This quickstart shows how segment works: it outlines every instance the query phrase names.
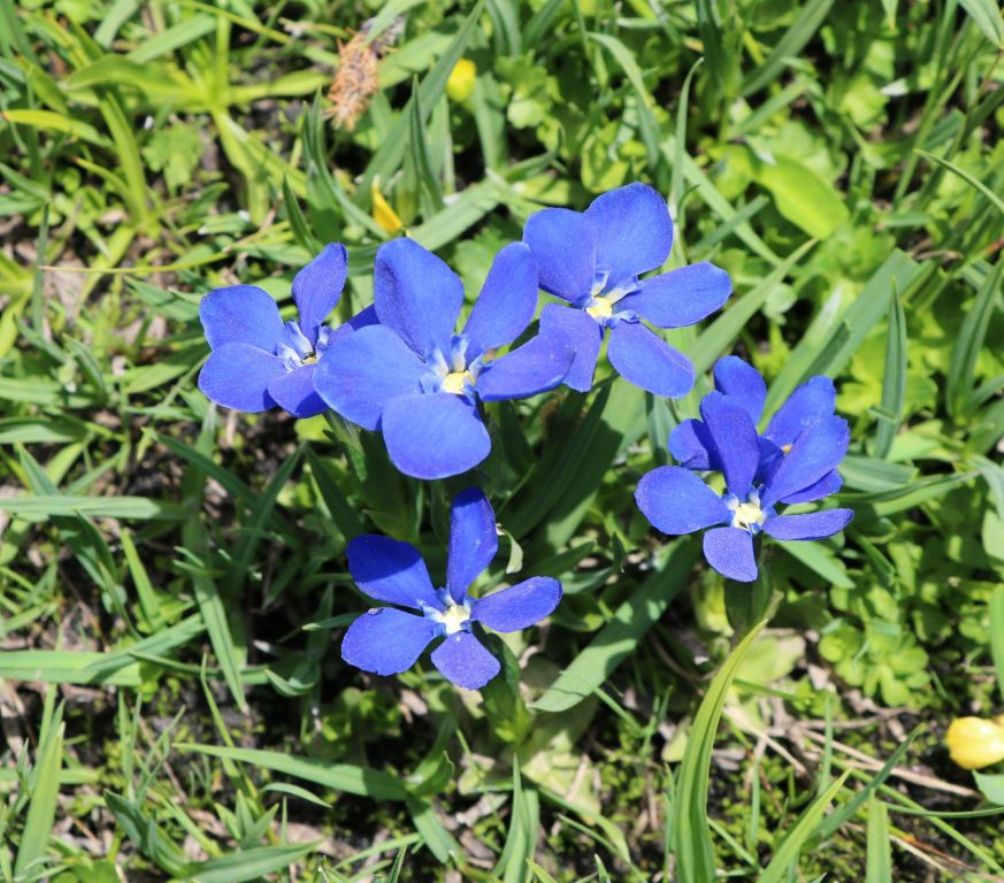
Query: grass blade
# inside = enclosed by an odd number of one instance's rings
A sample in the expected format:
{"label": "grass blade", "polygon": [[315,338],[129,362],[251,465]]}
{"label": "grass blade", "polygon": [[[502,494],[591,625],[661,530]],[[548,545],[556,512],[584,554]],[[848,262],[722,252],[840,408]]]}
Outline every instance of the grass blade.
{"label": "grass blade", "polygon": [[686,581],[698,556],[698,546],[690,540],[677,541],[660,570],[651,576],[618,608],[613,617],[563,672],[551,686],[531,707],[537,710],[555,713],[569,709],[593,693],[634,649],[640,640],[660,617]]}
{"label": "grass blade", "polygon": [[787,835],[770,862],[758,879],[758,883],[780,883],[789,879],[789,873],[803,847],[817,830],[829,806],[843,787],[850,772],[845,772],[841,777],[831,784],[824,793],[817,797],[800,818],[794,827]]}
{"label": "grass blade", "polygon": [[351,764],[338,764],[274,751],[180,743],[175,748],[246,763],[305,780],[311,783],[336,790],[380,800],[404,801],[407,795],[405,787],[397,777],[383,771]]}
{"label": "grass blade", "polygon": [[734,648],[712,681],[695,717],[678,774],[673,807],[673,824],[678,877],[680,883],[705,883],[716,878],[716,863],[707,820],[707,806],[710,772],[711,755],[728,691],[746,655],[759,635],[764,623],[760,622]]}

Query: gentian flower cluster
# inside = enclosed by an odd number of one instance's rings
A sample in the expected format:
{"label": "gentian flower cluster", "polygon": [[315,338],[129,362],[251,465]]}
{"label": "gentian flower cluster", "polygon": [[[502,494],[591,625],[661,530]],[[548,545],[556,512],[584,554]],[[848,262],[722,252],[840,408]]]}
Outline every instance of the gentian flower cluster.
{"label": "gentian flower cluster", "polygon": [[529,397],[559,386],[573,362],[574,350],[561,334],[540,335],[498,359],[492,351],[515,341],[531,323],[537,302],[537,275],[535,262],[526,245],[512,243],[499,252],[463,329],[458,334],[455,329],[464,298],[461,280],[443,261],[410,239],[399,239],[382,246],[375,257],[374,307],[379,323],[337,341],[316,372],[315,390],[338,414],[367,429],[382,431],[392,463],[402,472],[423,479],[441,478],[465,472],[485,459],[491,450],[490,436],[478,406],[482,402]]}
{"label": "gentian flower cluster", "polygon": [[687,394],[694,383],[693,363],[645,325],[645,321],[665,330],[692,325],[722,307],[733,289],[728,273],[706,261],[640,280],[642,274],[663,265],[673,245],[673,225],[663,198],[651,188],[637,182],[601,195],[582,213],[559,208],[545,209],[529,217],[523,237],[538,261],[541,287],[567,302],[571,309],[553,303],[544,307],[540,320],[541,330],[562,329],[574,342],[576,359],[564,383],[573,389],[589,392],[604,336],[609,332],[608,358],[612,366],[629,382],[655,394],[673,398]]}
{"label": "gentian flower cluster", "polygon": [[562,596],[562,585],[554,578],[534,577],[481,598],[471,598],[467,592],[473,582],[489,565],[499,549],[494,512],[482,490],[471,488],[457,495],[452,502],[446,583],[444,588],[435,589],[423,559],[412,545],[377,535],[361,536],[350,542],[347,551],[350,572],[360,589],[373,599],[393,606],[375,607],[358,617],[349,628],[342,642],[342,659],[358,668],[380,675],[398,674],[411,667],[432,641],[443,639],[430,656],[434,666],[456,686],[478,690],[499,673],[500,664],[478,639],[474,628],[486,627],[502,633],[527,628],[554,612]]}
{"label": "gentian flower cluster", "polygon": [[[588,393],[605,338],[610,365],[626,380],[658,396],[681,397],[693,387],[694,365],[653,330],[690,326],[722,307],[733,289],[727,273],[706,261],[646,277],[665,263],[673,245],[673,225],[664,199],[649,187],[633,183],[596,198],[584,213],[548,207],[528,218],[522,241],[500,249],[464,323],[459,323],[465,296],[461,280],[444,262],[411,239],[403,238],[383,244],[375,255],[373,304],[336,330],[325,323],[340,298],[349,268],[345,246],[331,243],[295,277],[292,287],[299,319],[283,323],[276,302],[261,288],[242,284],[211,291],[199,311],[212,352],[198,379],[204,394],[223,406],[254,412],[278,406],[301,418],[331,409],[364,429],[381,432],[395,468],[418,479],[440,479],[466,472],[484,461],[491,449],[487,403],[535,396],[563,384]],[[701,419],[684,421],[670,434],[669,449],[680,465],[659,467],[643,477],[636,491],[637,505],[655,527],[671,536],[701,531],[707,562],[728,578],[752,582],[758,575],[754,540],[761,532],[783,541],[823,538],[843,529],[852,517],[846,508],[787,515],[780,507],[821,500],[842,486],[837,467],[849,444],[848,424],[834,414],[835,392],[829,379],[816,376],[798,389],[758,433],[767,387],[757,371],[736,357],[725,357],[714,366],[715,389],[700,404]],[[418,551],[409,544],[373,534],[356,538],[347,547],[348,567],[360,590],[382,604],[355,619],[344,637],[341,654],[348,663],[382,676],[403,672],[433,643],[432,664],[455,685],[477,689],[497,674],[501,665],[477,637],[484,628],[506,633],[528,627],[552,613],[563,595],[557,579],[536,577],[478,599],[467,593],[499,549],[494,514],[484,491],[472,487],[453,499],[446,586],[436,589]],[[540,288],[564,302],[544,305],[536,334],[525,337],[536,314]],[[723,474],[725,493],[712,489],[698,473]]]}
{"label": "gentian flower cluster", "polygon": [[[658,530],[675,536],[704,530],[703,549],[708,563],[726,578],[752,583],[758,574],[753,538],[762,532],[778,540],[810,540],[828,537],[842,530],[854,515],[849,509],[833,509],[801,514],[778,514],[777,506],[821,500],[841,487],[836,469],[850,444],[847,422],[833,414],[834,392],[829,379],[815,377],[795,391],[770,422],[763,436],[755,429],[766,397],[766,385],[754,369],[735,357],[725,357],[715,367],[716,390],[705,396],[700,405],[701,420],[682,423],[672,434],[668,448],[684,466],[662,466],[644,475],[635,494],[639,509]],[[704,470],[720,471],[724,477],[725,493],[718,493],[694,472]]]}

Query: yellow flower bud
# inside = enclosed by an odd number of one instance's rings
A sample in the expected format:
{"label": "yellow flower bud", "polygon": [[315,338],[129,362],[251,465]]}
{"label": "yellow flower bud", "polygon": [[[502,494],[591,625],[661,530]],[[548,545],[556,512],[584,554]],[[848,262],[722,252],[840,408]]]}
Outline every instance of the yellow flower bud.
{"label": "yellow flower bud", "polygon": [[986,767],[1004,760],[1004,715],[991,721],[973,717],[965,717],[954,720],[949,727],[946,736],[946,741],[952,760],[961,767],[972,770]]}
{"label": "yellow flower bud", "polygon": [[446,93],[451,100],[458,102],[464,102],[469,98],[474,88],[477,70],[475,63],[469,59],[461,58],[455,65],[449,76],[446,88]]}
{"label": "yellow flower bud", "polygon": [[380,227],[390,234],[394,234],[400,231],[404,225],[400,218],[382,194],[379,185],[379,180],[376,176],[371,183],[372,217]]}

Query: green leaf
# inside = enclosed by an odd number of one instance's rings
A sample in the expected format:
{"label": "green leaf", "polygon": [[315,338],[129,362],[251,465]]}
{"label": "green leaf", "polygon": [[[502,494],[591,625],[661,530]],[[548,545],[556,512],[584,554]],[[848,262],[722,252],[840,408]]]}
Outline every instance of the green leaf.
{"label": "green leaf", "polygon": [[44,518],[56,516],[72,516],[77,515],[94,518],[101,517],[143,520],[181,521],[191,516],[188,507],[143,497],[122,496],[116,497],[57,495],[27,495],[21,496],[0,498],[0,511],[31,518]]}
{"label": "green leaf", "polygon": [[287,868],[295,862],[315,849],[317,843],[280,846],[263,846],[235,852],[205,862],[190,864],[186,869],[185,878],[189,877],[197,883],[244,883]]}
{"label": "green leaf", "polygon": [[986,774],[978,772],[974,772],[974,776],[977,786],[987,800],[999,806],[1004,807],[1004,774]]}
{"label": "green leaf", "polygon": [[850,214],[840,194],[832,184],[822,178],[812,169],[798,159],[780,154],[774,154],[771,158],[753,162],[754,176],[771,194],[781,215],[812,237],[821,240],[827,239],[835,230],[849,219]]}
{"label": "green leaf", "polygon": [[550,687],[531,707],[537,711],[562,712],[576,705],[600,687],[620,664],[634,649],[653,624],[662,616],[669,604],[688,579],[698,556],[698,545],[689,539],[676,542],[662,566],[634,591],[617,610],[612,618],[561,674]]}
{"label": "green leaf", "polygon": [[717,359],[727,351],[742,331],[762,307],[770,294],[788,275],[806,253],[816,245],[814,240],[803,244],[771,271],[769,275],[743,296],[733,300],[716,320],[701,333],[691,351],[696,373],[701,374],[709,370]]}
{"label": "green leaf", "polygon": [[55,821],[62,763],[64,726],[60,719],[61,715],[58,710],[47,732],[43,734],[36,763],[31,772],[30,781],[30,800],[14,867],[14,875],[32,878],[40,876],[49,840]]}
{"label": "green leaf", "polygon": [[891,847],[888,812],[886,804],[873,797],[869,800],[868,808],[866,870],[865,883],[893,883]]}
{"label": "green leaf", "polygon": [[998,260],[993,272],[987,274],[973,305],[966,313],[954,347],[946,381],[945,394],[946,404],[949,414],[956,418],[967,416],[971,410],[976,392],[975,377],[977,362],[989,328],[991,319],[999,305],[1001,283],[1004,278],[1004,260]]}
{"label": "green leaf", "polygon": [[509,820],[509,826],[503,850],[494,869],[494,875],[502,877],[504,883],[521,883],[524,877],[528,860],[534,858],[539,830],[539,799],[535,789],[523,783],[518,758],[514,758],[513,775],[513,787]]}
{"label": "green leaf", "polygon": [[765,623],[761,622],[733,649],[712,681],[700,705],[689,734],[685,751],[677,776],[672,813],[672,827],[675,844],[677,876],[680,883],[706,883],[716,878],[716,862],[708,825],[707,806],[710,777],[711,755],[728,691],[746,655],[759,635]]}
{"label": "green leaf", "polygon": [[895,250],[874,273],[858,296],[831,330],[826,340],[822,341],[807,336],[795,348],[770,387],[764,410],[767,414],[773,413],[798,385],[810,376],[824,374],[833,377],[842,371],[875,325],[888,311],[888,303],[894,291],[903,295],[926,270],[926,266],[917,263],[902,251]]}
{"label": "green leaf", "polygon": [[741,96],[747,97],[756,93],[772,83],[790,62],[799,58],[801,52],[822,25],[833,4],[833,0],[811,0],[802,7],[789,28],[775,45],[766,59],[744,79],[741,90]]}
{"label": "green leaf", "polygon": [[776,851],[771,861],[758,878],[758,883],[781,883],[790,879],[789,872],[796,862],[799,854],[809,839],[817,831],[829,806],[843,787],[850,772],[845,772],[841,777],[830,785],[824,793],[817,797],[804,813]]}
{"label": "green leaf", "polygon": [[996,587],[991,595],[989,603],[990,626],[989,630],[992,656],[997,675],[1001,703],[1004,704],[1004,585]]}
{"label": "green leaf", "polygon": [[192,584],[197,604],[210,639],[211,644],[229,689],[238,706],[243,709],[246,705],[240,669],[244,654],[236,645],[228,623],[226,607],[209,570],[209,543],[205,527],[198,518],[190,518],[182,527],[183,546],[199,560],[200,568],[191,572]]}
{"label": "green leaf", "polygon": [[999,5],[990,0],[960,0],[960,4],[972,19],[980,30],[995,47],[1004,51],[1004,22]]}
{"label": "green leaf", "polygon": [[313,784],[335,790],[380,800],[403,801],[407,795],[405,787],[397,777],[383,771],[351,764],[340,764],[309,758],[303,758],[287,753],[264,750],[179,743],[175,748],[246,763],[305,780]]}
{"label": "green leaf", "polygon": [[881,404],[882,410],[878,419],[876,429],[875,456],[879,458],[887,458],[900,424],[905,399],[907,378],[907,339],[906,322],[901,301],[894,291],[890,301],[888,338],[885,359],[885,366]]}

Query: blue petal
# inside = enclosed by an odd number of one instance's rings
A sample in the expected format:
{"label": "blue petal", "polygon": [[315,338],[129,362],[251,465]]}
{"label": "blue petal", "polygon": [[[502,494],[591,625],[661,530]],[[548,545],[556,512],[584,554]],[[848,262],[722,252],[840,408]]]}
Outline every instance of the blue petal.
{"label": "blue petal", "polygon": [[278,405],[297,418],[305,418],[315,416],[326,410],[327,406],[316,392],[314,385],[314,375],[317,365],[306,365],[273,377],[268,386],[268,392]]}
{"label": "blue petal", "polygon": [[548,304],[542,309],[539,325],[541,335],[564,335],[574,350],[575,354],[571,367],[564,379],[565,385],[574,390],[588,393],[592,387],[593,378],[601,347],[603,335],[603,328],[583,310],[564,307],[557,304]]}
{"label": "blue petal", "polygon": [[598,271],[609,271],[609,281],[611,285],[660,266],[664,263],[670,252],[673,240],[673,227],[666,202],[658,192],[645,184],[633,183],[608,192],[595,199],[585,213],[597,233],[596,267]]}
{"label": "blue petal", "polygon": [[675,398],[685,395],[692,388],[694,380],[693,364],[681,353],[669,345],[641,323],[621,321],[611,330],[608,357],[614,368],[631,383],[649,392],[670,398]]}
{"label": "blue petal", "polygon": [[635,492],[635,499],[640,510],[658,530],[671,535],[688,534],[710,526],[728,522],[731,518],[731,513],[721,497],[705,484],[697,475],[685,468],[673,466],[663,466],[650,471],[641,478]]}
{"label": "blue petal", "polygon": [[531,215],[524,228],[523,241],[529,246],[538,265],[540,286],[547,291],[572,302],[576,302],[590,295],[596,271],[597,235],[593,224],[588,221],[584,214],[561,208],[548,208]]}
{"label": "blue petal", "polygon": [[482,688],[501,671],[499,662],[471,633],[461,631],[446,638],[431,655],[432,662],[441,673],[455,685],[463,688],[476,690]]}
{"label": "blue petal", "polygon": [[755,424],[759,421],[767,395],[767,387],[761,375],[752,366],[735,356],[727,356],[718,360],[713,369],[716,389],[728,397],[730,401],[746,410]]}
{"label": "blue petal", "polygon": [[488,456],[491,446],[490,437],[474,405],[464,398],[448,393],[405,395],[390,401],[383,413],[382,428],[391,460],[400,471],[413,477],[430,480],[460,474],[474,467]]}
{"label": "blue petal", "polygon": [[703,549],[706,560],[714,569],[727,578],[742,582],[752,582],[756,580],[758,572],[754,554],[752,535],[747,530],[730,527],[720,527],[707,531],[703,538]]}
{"label": "blue petal", "polygon": [[469,317],[463,333],[470,340],[469,359],[479,355],[487,350],[511,343],[523,332],[532,320],[538,300],[538,282],[536,262],[528,247],[522,243],[511,243],[498,253]]}
{"label": "blue petal", "polygon": [[558,605],[562,596],[562,587],[558,580],[546,577],[533,577],[474,602],[470,617],[486,626],[500,632],[511,632],[530,627],[552,613]]}
{"label": "blue petal", "polygon": [[843,484],[842,476],[835,469],[825,475],[818,481],[806,488],[794,494],[787,496],[784,501],[787,504],[814,502],[838,492]]}
{"label": "blue petal", "polygon": [[316,344],[318,329],[338,303],[346,280],[348,265],[347,252],[343,244],[331,243],[324,247],[320,254],[297,273],[292,284],[292,291],[299,313],[299,325],[312,344]]}
{"label": "blue petal", "polygon": [[271,353],[245,343],[226,343],[213,351],[200,373],[198,383],[200,390],[212,401],[223,406],[246,412],[259,412],[274,407],[275,402],[268,391],[269,381],[286,372],[282,361]]}
{"label": "blue petal", "polygon": [[721,466],[714,449],[713,443],[705,425],[699,420],[690,419],[682,422],[671,432],[668,442],[669,451],[682,467],[693,470],[720,470]]}
{"label": "blue petal", "polygon": [[374,303],[380,323],[393,329],[420,356],[425,357],[436,347],[448,353],[463,298],[463,287],[460,279],[443,261],[413,240],[402,238],[383,244],[376,253],[374,276]]}
{"label": "blue petal", "polygon": [[475,386],[478,397],[485,401],[495,401],[529,397],[557,387],[566,377],[575,360],[576,353],[566,335],[551,328],[542,332],[520,347],[486,366],[479,377]]}
{"label": "blue petal", "polygon": [[834,413],[835,405],[835,389],[831,379],[823,376],[815,376],[797,388],[772,418],[764,434],[780,447],[793,443],[800,434],[821,419]]}
{"label": "blue petal", "polygon": [[199,314],[209,345],[214,350],[227,343],[242,343],[273,352],[283,332],[283,325],[276,302],[263,289],[248,285],[237,285],[213,290],[200,301]]}
{"label": "blue petal", "polygon": [[329,341],[329,346],[342,337],[362,328],[379,324],[374,305],[370,305],[362,310],[340,326],[331,330]]}
{"label": "blue petal", "polygon": [[314,377],[315,389],[326,403],[345,418],[367,429],[377,430],[387,402],[395,398],[418,392],[422,377],[429,369],[392,329],[379,325],[373,325],[341,336],[328,348],[319,362]]}
{"label": "blue petal", "polygon": [[623,299],[620,304],[621,308],[633,310],[655,325],[664,328],[674,328],[692,325],[719,309],[727,300],[732,290],[731,281],[726,272],[706,261],[684,267],[644,280],[638,292]]}
{"label": "blue petal", "polygon": [[349,570],[358,587],[372,599],[415,609],[431,608],[442,609],[443,605],[434,589],[425,563],[416,549],[408,543],[377,535],[362,535],[350,541],[346,549]]}
{"label": "blue petal", "polygon": [[765,484],[762,505],[766,507],[778,501],[785,501],[790,497],[804,491],[816,483],[837,466],[845,454],[849,444],[850,434],[846,421],[836,416],[829,416],[821,419],[800,435],[773,474]]}
{"label": "blue petal", "polygon": [[494,512],[484,492],[477,488],[469,488],[456,496],[452,503],[446,588],[455,602],[462,603],[467,589],[481,572],[488,567],[498,550],[498,538]]}
{"label": "blue petal", "polygon": [[712,441],[729,490],[743,501],[748,498],[760,461],[760,452],[756,429],[749,414],[721,393],[712,391],[701,402],[700,409],[703,420]]}
{"label": "blue petal", "polygon": [[391,608],[374,608],[361,615],[351,624],[342,641],[341,656],[346,662],[365,671],[384,676],[397,674],[410,668],[436,635],[438,628],[431,620]]}
{"label": "blue petal", "polygon": [[764,525],[764,532],[779,540],[813,540],[825,538],[842,531],[852,519],[854,514],[852,510],[838,508],[813,513],[790,515],[779,515],[768,519]]}

